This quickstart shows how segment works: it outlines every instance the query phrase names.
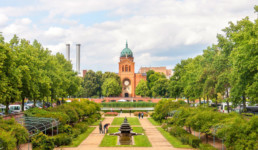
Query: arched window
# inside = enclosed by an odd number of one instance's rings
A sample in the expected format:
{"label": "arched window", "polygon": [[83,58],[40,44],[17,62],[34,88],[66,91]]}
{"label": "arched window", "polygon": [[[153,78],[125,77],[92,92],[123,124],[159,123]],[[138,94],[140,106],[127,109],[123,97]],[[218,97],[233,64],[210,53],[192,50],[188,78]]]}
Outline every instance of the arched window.
{"label": "arched window", "polygon": [[129,66],[129,72],[131,72],[131,66]]}
{"label": "arched window", "polygon": [[125,72],[128,72],[128,65],[126,65],[125,68]]}
{"label": "arched window", "polygon": [[124,72],[124,64],[122,67],[122,72]]}

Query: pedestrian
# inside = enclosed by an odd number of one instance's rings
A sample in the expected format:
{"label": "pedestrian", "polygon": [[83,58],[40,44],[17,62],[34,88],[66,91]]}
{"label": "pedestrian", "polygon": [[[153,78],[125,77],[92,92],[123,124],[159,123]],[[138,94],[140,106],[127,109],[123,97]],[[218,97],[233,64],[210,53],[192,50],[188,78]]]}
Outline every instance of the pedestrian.
{"label": "pedestrian", "polygon": [[122,114],[122,109],[120,109],[120,114]]}
{"label": "pedestrian", "polygon": [[142,111],[142,115],[141,113],[142,116],[142,120],[143,119],[144,113]]}
{"label": "pedestrian", "polygon": [[140,120],[141,113],[139,111],[138,116]]}
{"label": "pedestrian", "polygon": [[130,118],[131,116],[131,110],[129,112],[130,114]]}
{"label": "pedestrian", "polygon": [[99,126],[99,131],[101,135],[103,133],[102,128],[102,121],[100,121]]}
{"label": "pedestrian", "polygon": [[111,123],[106,123],[104,126],[104,135],[106,130],[106,133],[108,133],[108,127],[110,124]]}
{"label": "pedestrian", "polygon": [[113,112],[113,109],[111,107],[111,112]]}

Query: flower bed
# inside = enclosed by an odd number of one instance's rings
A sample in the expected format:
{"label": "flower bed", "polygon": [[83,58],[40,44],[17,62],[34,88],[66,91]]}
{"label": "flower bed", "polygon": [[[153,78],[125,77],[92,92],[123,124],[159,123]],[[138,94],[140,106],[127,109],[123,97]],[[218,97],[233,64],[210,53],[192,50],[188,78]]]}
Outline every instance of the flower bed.
{"label": "flower bed", "polygon": [[107,112],[106,111],[105,116],[117,116],[119,114],[116,112]]}
{"label": "flower bed", "polygon": [[[142,112],[144,113],[144,117],[148,117],[148,113],[146,112]],[[138,116],[139,112],[134,112],[134,116]],[[140,113],[142,113],[141,111]]]}

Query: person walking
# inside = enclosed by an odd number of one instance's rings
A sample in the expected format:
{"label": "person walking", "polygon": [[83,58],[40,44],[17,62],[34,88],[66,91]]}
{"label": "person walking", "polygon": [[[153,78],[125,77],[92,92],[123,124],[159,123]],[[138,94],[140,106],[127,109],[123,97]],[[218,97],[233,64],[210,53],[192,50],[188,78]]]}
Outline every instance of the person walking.
{"label": "person walking", "polygon": [[99,126],[99,131],[101,135],[103,133],[102,126],[102,121],[100,121]]}
{"label": "person walking", "polygon": [[122,113],[122,109],[120,109],[120,116]]}
{"label": "person walking", "polygon": [[142,111],[142,115],[141,113],[142,116],[142,120],[143,119],[144,113]]}
{"label": "person walking", "polygon": [[141,113],[139,111],[138,116],[140,120]]}
{"label": "person walking", "polygon": [[108,133],[108,126],[111,124],[109,123],[108,123],[104,125],[104,135],[106,130],[106,133]]}
{"label": "person walking", "polygon": [[130,114],[130,118],[131,116],[131,110],[129,112]]}

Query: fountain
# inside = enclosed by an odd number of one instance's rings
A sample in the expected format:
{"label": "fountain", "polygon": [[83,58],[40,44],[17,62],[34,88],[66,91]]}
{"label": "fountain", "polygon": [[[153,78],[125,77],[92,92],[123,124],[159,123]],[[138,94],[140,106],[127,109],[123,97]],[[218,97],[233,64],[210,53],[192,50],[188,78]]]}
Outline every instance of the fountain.
{"label": "fountain", "polygon": [[141,135],[143,135],[138,133],[132,132],[131,133],[132,129],[133,128],[131,128],[129,123],[127,122],[127,118],[125,117],[124,121],[121,125],[119,130],[120,131],[109,135],[114,135],[119,136],[118,145],[133,145],[133,143],[132,136]]}

